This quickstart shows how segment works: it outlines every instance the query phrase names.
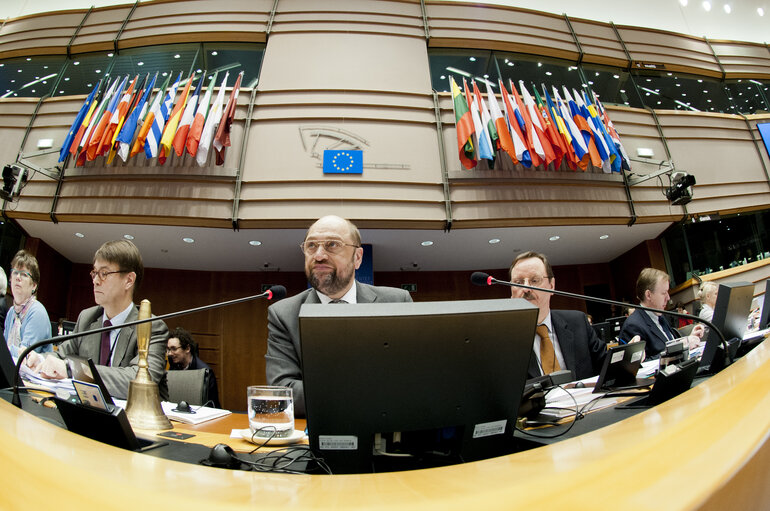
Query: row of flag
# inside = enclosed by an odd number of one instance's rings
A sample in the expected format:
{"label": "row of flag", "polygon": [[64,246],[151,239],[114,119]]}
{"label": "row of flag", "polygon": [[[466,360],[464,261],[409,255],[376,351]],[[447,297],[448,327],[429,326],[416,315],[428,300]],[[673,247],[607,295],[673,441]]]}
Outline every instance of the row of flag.
{"label": "row of flag", "polygon": [[[217,72],[211,76],[204,94],[202,86],[206,72],[201,75],[195,88],[191,87],[196,78],[193,74],[183,81],[181,72],[171,84],[171,73],[163,84],[156,88],[157,72],[151,79],[148,73],[139,87],[137,74],[129,83],[129,76],[117,77],[110,83],[105,79],[98,82],[81,107],[63,143],[58,161],[63,163],[70,154],[75,160],[76,167],[103,155],[109,165],[117,155],[124,161],[143,152],[148,159],[157,158],[161,165],[174,152],[181,158],[186,151],[201,167],[206,164],[212,145],[215,152],[216,165],[223,165],[226,147],[230,147],[230,131],[235,112],[243,71],[238,76],[225,106],[226,89],[229,73],[225,74],[213,103],[212,98],[217,78]],[[178,88],[185,82],[182,92],[177,99]]]}
{"label": "row of flag", "polygon": [[545,101],[534,86],[534,99],[520,79],[518,92],[513,82],[509,81],[510,94],[501,79],[499,83],[503,105],[501,109],[490,82],[486,82],[487,102],[473,80],[470,87],[463,78],[463,92],[451,76],[449,76],[456,124],[459,158],[464,168],[473,169],[481,159],[488,160],[489,168],[493,168],[496,155],[503,152],[508,154],[514,163],[530,168],[542,165],[546,169],[552,162],[557,170],[564,160],[571,170],[587,169],[589,163],[607,173],[630,169],[629,159],[617,133],[603,106],[593,94],[579,93],[573,89],[573,95],[563,86],[563,99],[556,87],[552,88],[553,95],[542,85]]}

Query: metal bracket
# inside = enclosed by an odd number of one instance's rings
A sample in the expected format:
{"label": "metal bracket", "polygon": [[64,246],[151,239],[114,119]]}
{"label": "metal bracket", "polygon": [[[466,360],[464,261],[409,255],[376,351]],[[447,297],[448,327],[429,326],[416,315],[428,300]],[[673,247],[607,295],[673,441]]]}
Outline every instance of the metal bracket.
{"label": "metal bracket", "polygon": [[441,168],[446,220],[444,231],[449,232],[452,226],[452,213],[449,184],[448,172],[445,153],[445,146],[443,136],[443,131],[439,101],[439,97],[437,92],[433,89],[432,93],[434,105],[435,119],[437,131],[438,144],[440,163]]}
{"label": "metal bracket", "polygon": [[[669,160],[670,161],[663,161],[657,162],[659,169],[651,173],[632,179],[628,179],[628,186],[634,186],[655,178],[659,176],[673,172],[675,169],[673,161]],[[631,158],[632,161],[647,163],[652,164],[656,164],[656,162],[651,162],[651,161],[635,159]]]}

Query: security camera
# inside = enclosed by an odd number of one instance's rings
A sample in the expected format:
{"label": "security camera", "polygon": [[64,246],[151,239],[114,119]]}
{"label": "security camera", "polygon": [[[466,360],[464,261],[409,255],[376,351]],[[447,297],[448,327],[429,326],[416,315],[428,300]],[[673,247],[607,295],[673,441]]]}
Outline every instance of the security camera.
{"label": "security camera", "polygon": [[0,198],[7,200],[12,200],[19,194],[21,187],[28,181],[27,169],[15,164],[11,164],[4,167],[2,173],[3,185],[0,191]]}
{"label": "security camera", "polygon": [[686,205],[692,200],[693,194],[692,187],[696,182],[695,178],[693,175],[682,172],[677,172],[672,175],[672,184],[666,192],[667,199],[674,205]]}

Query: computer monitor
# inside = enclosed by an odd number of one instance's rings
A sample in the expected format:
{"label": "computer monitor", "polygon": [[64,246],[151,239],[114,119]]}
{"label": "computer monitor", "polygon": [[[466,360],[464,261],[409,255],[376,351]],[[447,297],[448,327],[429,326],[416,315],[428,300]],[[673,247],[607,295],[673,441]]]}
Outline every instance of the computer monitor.
{"label": "computer monitor", "polygon": [[759,324],[759,330],[770,328],[770,279],[766,280],[764,296],[762,302],[760,319]]}
{"label": "computer monitor", "polygon": [[615,336],[612,330],[612,325],[608,322],[601,322],[592,324],[592,328],[600,339],[605,343],[609,343],[615,341]]}
{"label": "computer monitor", "polygon": [[513,433],[532,351],[538,309],[522,299],[441,302],[344,304],[333,305],[303,304],[299,317],[307,424],[311,448],[327,462],[334,473],[353,473],[418,468],[469,461],[513,452]]}
{"label": "computer monitor", "polygon": [[[714,326],[721,331],[728,343],[733,339],[742,339],[747,327],[747,322],[754,291],[754,284],[749,282],[720,283],[713,316],[711,321]],[[726,355],[720,348],[722,344],[720,338],[717,333],[710,329],[706,336],[706,344],[701,359],[700,368],[713,371],[721,369],[724,365],[722,357]]]}
{"label": "computer monitor", "polygon": [[610,324],[611,332],[613,337],[616,338],[618,337],[624,323],[628,316],[620,316],[616,317],[609,318],[605,321]]}

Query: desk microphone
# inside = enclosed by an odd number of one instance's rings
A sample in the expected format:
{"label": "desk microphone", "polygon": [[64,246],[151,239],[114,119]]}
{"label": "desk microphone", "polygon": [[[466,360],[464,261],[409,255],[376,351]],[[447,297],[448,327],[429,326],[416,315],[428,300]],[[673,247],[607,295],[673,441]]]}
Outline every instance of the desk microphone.
{"label": "desk microphone", "polygon": [[734,361],[731,354],[726,340],[721,331],[714,326],[711,322],[697,316],[647,307],[640,305],[630,304],[622,302],[552,289],[547,289],[521,284],[496,279],[486,273],[480,272],[474,272],[471,276],[471,282],[476,285],[481,286],[490,286],[493,284],[497,284],[543,292],[576,299],[618,306],[622,307],[639,309],[697,321],[706,325],[715,331],[719,337],[724,350],[727,355],[730,365]]}
{"label": "desk microphone", "polygon": [[141,324],[156,321],[161,321],[174,317],[236,304],[262,298],[276,301],[285,297],[287,293],[285,287],[281,285],[275,285],[260,294],[217,303],[186,310],[168,313],[160,316],[153,316],[149,318],[135,320],[118,325],[114,325],[100,328],[53,337],[31,344],[19,355],[14,374],[12,404],[21,409],[21,401],[19,393],[20,381],[20,368],[29,352],[39,347],[51,344],[55,345],[70,339]]}

